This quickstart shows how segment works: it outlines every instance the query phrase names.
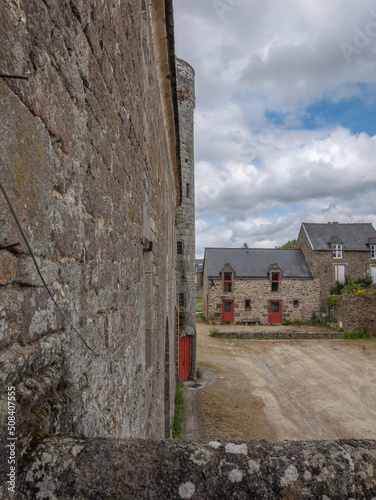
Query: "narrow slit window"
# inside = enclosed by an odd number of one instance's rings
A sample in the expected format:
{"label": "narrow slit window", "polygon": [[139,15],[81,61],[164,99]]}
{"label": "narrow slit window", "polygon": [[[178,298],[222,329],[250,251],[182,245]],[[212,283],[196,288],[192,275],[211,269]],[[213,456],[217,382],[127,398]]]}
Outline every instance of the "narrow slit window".
{"label": "narrow slit window", "polygon": [[272,273],[272,286],[271,291],[274,292],[278,292],[279,290],[280,273]]}
{"label": "narrow slit window", "polygon": [[230,272],[225,272],[224,275],[224,292],[232,292],[232,273]]}
{"label": "narrow slit window", "polygon": [[294,300],[293,302],[293,306],[294,308],[298,308],[299,306],[299,300]]}
{"label": "narrow slit window", "polygon": [[186,183],[186,197],[189,198],[190,198],[190,184],[188,183]]}
{"label": "narrow slit window", "polygon": [[245,310],[250,310],[251,308],[251,300],[249,299],[245,299]]}
{"label": "narrow slit window", "polygon": [[183,243],[182,241],[178,241],[177,244],[177,254],[181,254],[179,255],[183,254]]}
{"label": "narrow slit window", "polygon": [[185,294],[183,293],[179,293],[179,297],[178,295],[179,301],[179,307],[185,307]]}

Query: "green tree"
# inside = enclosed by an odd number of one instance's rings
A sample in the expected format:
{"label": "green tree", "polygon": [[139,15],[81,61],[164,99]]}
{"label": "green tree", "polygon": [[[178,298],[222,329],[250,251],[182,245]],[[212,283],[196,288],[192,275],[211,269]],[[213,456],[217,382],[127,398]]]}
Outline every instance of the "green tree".
{"label": "green tree", "polygon": [[280,247],[278,248],[285,249],[294,249],[297,241],[296,239],[292,239],[294,240],[290,240]]}
{"label": "green tree", "polygon": [[245,249],[249,248],[247,243],[246,242],[244,243],[243,244],[241,248]]}

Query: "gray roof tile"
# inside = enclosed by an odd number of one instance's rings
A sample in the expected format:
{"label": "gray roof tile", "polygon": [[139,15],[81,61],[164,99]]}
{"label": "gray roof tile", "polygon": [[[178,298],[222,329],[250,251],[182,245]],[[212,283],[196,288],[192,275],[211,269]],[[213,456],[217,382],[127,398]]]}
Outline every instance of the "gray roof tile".
{"label": "gray roof tile", "polygon": [[279,249],[249,249],[227,248],[205,248],[205,255],[208,278],[220,278],[222,269],[229,263],[235,272],[235,278],[269,278],[268,272],[271,266],[275,264],[281,269],[283,278],[313,278],[308,265],[301,250]]}
{"label": "gray roof tile", "polygon": [[369,247],[366,245],[370,243],[369,238],[372,238],[376,237],[376,232],[371,223],[333,224],[302,223],[308,235],[314,250],[330,250],[330,242],[337,243],[342,242],[344,246],[343,249],[349,251],[369,251]]}

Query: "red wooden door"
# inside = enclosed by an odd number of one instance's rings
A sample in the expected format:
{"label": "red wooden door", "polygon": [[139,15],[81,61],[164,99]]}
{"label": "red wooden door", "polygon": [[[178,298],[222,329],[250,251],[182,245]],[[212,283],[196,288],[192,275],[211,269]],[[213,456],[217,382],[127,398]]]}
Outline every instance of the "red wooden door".
{"label": "red wooden door", "polygon": [[269,301],[269,323],[280,324],[282,323],[282,301],[271,301],[273,300]]}
{"label": "red wooden door", "polygon": [[231,323],[233,323],[233,301],[231,300],[223,300],[223,306],[222,319],[222,323],[226,323],[228,321]]}
{"label": "red wooden door", "polygon": [[179,377],[181,382],[188,380],[190,375],[190,364],[191,340],[190,336],[185,336],[180,339],[179,346]]}

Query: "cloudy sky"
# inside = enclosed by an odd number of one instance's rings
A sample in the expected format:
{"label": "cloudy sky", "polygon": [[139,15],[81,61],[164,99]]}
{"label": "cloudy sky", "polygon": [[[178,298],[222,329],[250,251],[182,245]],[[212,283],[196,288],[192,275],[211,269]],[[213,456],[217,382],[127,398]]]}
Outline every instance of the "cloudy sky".
{"label": "cloudy sky", "polygon": [[204,248],[210,246],[235,247],[247,242],[250,247],[275,247],[297,237],[301,222],[371,222],[376,226],[376,5],[372,0],[212,0],[174,0],[176,53],[191,64],[196,72],[195,144],[196,198],[196,257],[202,257]]}

